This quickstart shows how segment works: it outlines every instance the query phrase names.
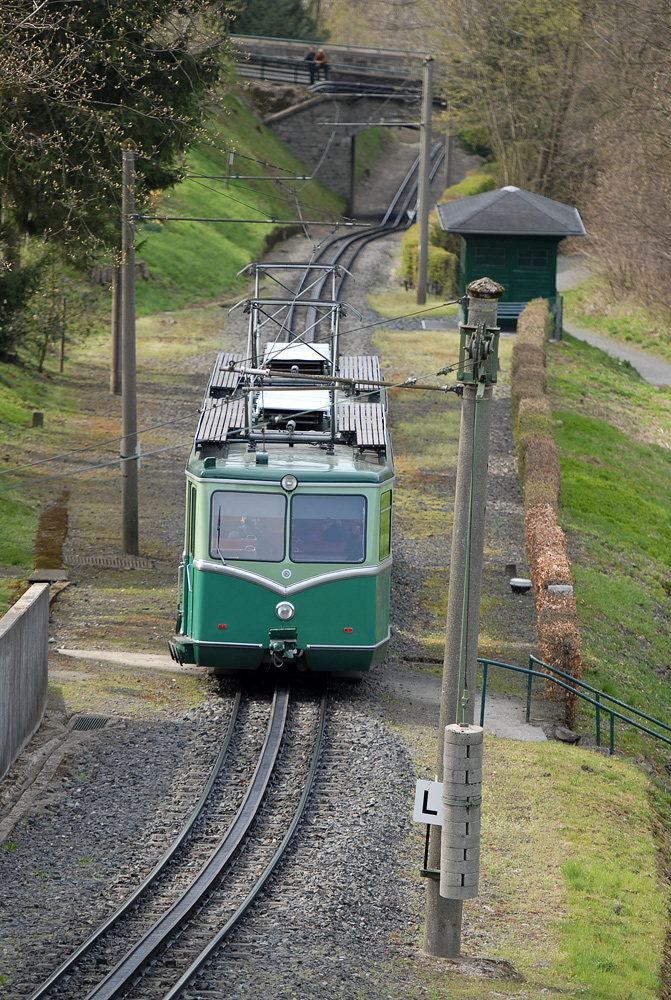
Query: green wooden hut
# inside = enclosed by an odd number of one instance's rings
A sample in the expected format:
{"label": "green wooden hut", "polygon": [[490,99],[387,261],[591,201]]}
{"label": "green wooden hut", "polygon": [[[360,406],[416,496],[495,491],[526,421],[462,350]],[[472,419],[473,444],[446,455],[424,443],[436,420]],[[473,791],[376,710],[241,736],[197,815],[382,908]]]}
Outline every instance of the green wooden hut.
{"label": "green wooden hut", "polygon": [[460,295],[464,295],[467,284],[473,280],[486,276],[504,285],[505,291],[499,302],[498,314],[502,321],[516,319],[528,301],[538,297],[548,298],[557,323],[561,324],[561,297],[557,296],[556,280],[557,246],[567,236],[585,235],[585,230],[577,209],[545,197],[525,191],[514,186],[507,187],[437,205],[438,216],[442,229],[461,235],[460,274]]}

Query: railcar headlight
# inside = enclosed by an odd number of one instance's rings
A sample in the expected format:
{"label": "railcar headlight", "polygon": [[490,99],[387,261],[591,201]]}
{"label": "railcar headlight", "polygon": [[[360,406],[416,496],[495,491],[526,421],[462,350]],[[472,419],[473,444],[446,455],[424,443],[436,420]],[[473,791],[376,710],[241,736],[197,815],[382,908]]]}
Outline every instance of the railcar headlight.
{"label": "railcar headlight", "polygon": [[297,478],[293,475],[285,475],[281,480],[281,485],[285,491],[290,492],[296,488],[298,484]]}
{"label": "railcar headlight", "polygon": [[289,602],[284,601],[277,604],[275,611],[278,618],[283,621],[289,620],[294,616],[295,610],[294,606]]}

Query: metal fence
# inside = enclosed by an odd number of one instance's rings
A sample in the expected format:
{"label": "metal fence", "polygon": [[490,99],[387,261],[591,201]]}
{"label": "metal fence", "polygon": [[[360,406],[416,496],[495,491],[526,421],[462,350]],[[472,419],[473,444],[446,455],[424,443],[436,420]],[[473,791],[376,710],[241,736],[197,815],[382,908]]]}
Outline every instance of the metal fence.
{"label": "metal fence", "polygon": [[[542,678],[543,682],[551,681],[571,694],[595,707],[596,741],[598,747],[602,746],[602,717],[604,713],[608,716],[609,744],[609,755],[614,753],[615,719],[671,746],[671,726],[630,706],[623,702],[557,668],[550,666],[534,656],[529,656],[529,667],[521,667],[490,659],[478,658],[478,662],[482,665],[482,683],[480,713],[480,727],[484,724],[487,686],[489,667],[498,667],[526,675],[526,721],[529,722],[533,678]],[[651,728],[644,722],[668,733],[668,736]]]}

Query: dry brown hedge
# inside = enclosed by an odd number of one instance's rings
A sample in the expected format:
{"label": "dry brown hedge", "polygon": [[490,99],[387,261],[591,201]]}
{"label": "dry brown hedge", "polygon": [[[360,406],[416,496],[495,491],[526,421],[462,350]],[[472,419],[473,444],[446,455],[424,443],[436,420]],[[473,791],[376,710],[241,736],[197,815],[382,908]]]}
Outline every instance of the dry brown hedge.
{"label": "dry brown hedge", "polygon": [[[537,299],[520,314],[512,364],[513,383],[512,390],[513,428],[518,454],[519,474],[525,502],[525,543],[537,610],[537,635],[540,660],[578,679],[581,672],[581,642],[573,592],[553,593],[547,587],[555,585],[573,586],[564,533],[557,522],[561,483],[560,466],[552,430],[551,409],[547,394],[547,377],[545,360],[546,338],[550,320],[548,303]],[[571,724],[577,708],[577,697],[549,680],[546,685],[546,697],[565,703],[567,724]]]}

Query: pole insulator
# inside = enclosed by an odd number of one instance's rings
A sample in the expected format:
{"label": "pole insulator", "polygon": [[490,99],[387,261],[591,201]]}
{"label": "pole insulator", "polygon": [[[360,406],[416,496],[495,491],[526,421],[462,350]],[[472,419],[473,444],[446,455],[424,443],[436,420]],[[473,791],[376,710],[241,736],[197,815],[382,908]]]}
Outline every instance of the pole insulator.
{"label": "pole insulator", "polygon": [[445,898],[459,900],[474,898],[478,895],[479,882],[483,731],[481,727],[473,725],[463,726],[455,724],[445,727],[444,740],[441,856],[440,865],[440,895]]}

